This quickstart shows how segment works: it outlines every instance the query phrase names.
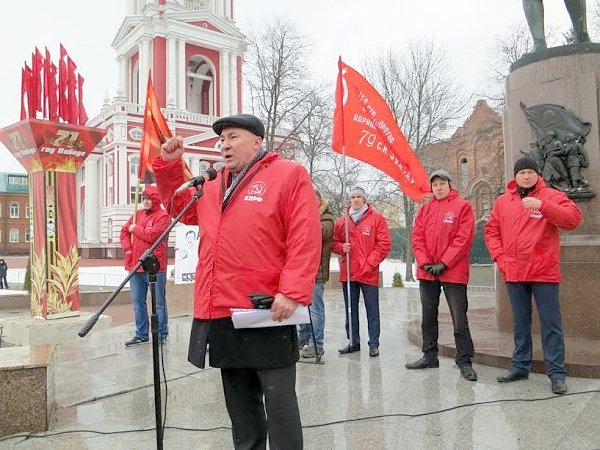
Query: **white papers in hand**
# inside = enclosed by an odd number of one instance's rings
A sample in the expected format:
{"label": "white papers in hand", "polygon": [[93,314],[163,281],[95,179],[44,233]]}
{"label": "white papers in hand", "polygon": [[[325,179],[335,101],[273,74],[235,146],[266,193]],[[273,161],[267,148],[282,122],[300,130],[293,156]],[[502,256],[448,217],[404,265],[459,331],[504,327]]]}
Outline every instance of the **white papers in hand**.
{"label": "white papers in hand", "polygon": [[305,306],[298,306],[290,317],[280,322],[273,320],[273,314],[271,310],[267,309],[243,309],[231,308],[232,314],[232,321],[235,329],[244,328],[258,328],[299,324],[310,323],[308,308]]}

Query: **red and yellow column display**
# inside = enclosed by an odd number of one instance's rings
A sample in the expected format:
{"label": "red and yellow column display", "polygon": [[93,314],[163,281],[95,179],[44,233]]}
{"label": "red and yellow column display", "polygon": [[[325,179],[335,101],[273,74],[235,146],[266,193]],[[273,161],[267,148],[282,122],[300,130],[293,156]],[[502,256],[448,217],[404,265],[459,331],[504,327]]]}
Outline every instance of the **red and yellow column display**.
{"label": "red and yellow column display", "polygon": [[29,173],[30,216],[31,298],[31,312],[34,317],[52,318],[79,314],[78,248],[76,194],[76,170],[106,133],[102,129],[36,119],[26,119],[13,125],[0,130],[0,139]]}

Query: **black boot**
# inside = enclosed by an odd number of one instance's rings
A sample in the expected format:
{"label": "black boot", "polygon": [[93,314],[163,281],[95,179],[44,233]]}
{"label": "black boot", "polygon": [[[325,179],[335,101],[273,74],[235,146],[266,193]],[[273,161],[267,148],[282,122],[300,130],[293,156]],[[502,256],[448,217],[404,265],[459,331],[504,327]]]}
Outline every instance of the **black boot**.
{"label": "black boot", "polygon": [[416,369],[435,368],[439,368],[439,361],[437,357],[430,358],[426,357],[423,357],[418,360],[414,362],[406,364],[405,367],[408,369]]}

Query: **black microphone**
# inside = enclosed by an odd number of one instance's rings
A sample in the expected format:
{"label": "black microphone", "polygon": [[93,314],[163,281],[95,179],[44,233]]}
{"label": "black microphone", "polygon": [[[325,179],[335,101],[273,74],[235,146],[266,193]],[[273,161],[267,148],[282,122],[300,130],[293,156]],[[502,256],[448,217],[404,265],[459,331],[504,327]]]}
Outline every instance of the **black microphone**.
{"label": "black microphone", "polygon": [[188,181],[184,183],[178,188],[176,190],[174,194],[176,196],[180,194],[185,191],[191,187],[197,187],[198,185],[202,185],[207,181],[214,180],[217,176],[217,172],[214,168],[210,168],[200,175],[195,177]]}

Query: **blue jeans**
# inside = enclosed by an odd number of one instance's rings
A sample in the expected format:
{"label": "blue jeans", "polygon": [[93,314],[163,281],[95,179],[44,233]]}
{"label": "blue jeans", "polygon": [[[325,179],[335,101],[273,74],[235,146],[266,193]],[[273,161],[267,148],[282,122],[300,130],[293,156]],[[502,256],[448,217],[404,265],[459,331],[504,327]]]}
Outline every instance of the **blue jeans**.
{"label": "blue jeans", "polygon": [[[136,272],[130,280],[130,291],[134,312],[136,328],[136,337],[143,339],[147,339],[149,334],[149,320],[147,306],[147,294],[150,286],[149,279],[149,275],[143,272]],[[167,338],[168,334],[168,313],[165,295],[166,272],[160,272],[156,274],[157,279],[155,285],[156,289],[156,305],[159,327],[159,339]]]}
{"label": "blue jeans", "polygon": [[[379,302],[379,291],[377,286],[351,281],[350,286],[351,309],[352,315],[352,334],[351,345],[355,346],[360,345],[359,322],[358,304],[359,300],[360,292],[362,290],[366,311],[368,326],[369,341],[368,344],[371,347],[379,347],[380,325]],[[348,339],[350,339],[349,331],[347,283],[345,281],[342,286],[345,305],[346,317],[346,321],[345,328]]]}
{"label": "blue jeans", "polygon": [[312,337],[314,331],[314,339],[317,348],[323,348],[325,319],[325,311],[323,297],[325,283],[319,282],[315,284],[311,301],[310,310],[310,314],[313,328],[311,331],[311,324],[303,324],[299,325],[299,332],[298,337],[300,341],[307,341],[310,346],[314,345]]}
{"label": "blue jeans", "polygon": [[565,378],[565,347],[561,319],[559,299],[559,283],[527,282],[506,283],[512,309],[514,342],[515,346],[512,361],[513,367],[521,371],[529,371],[532,358],[532,341],[531,330],[532,310],[531,297],[534,296],[539,314],[543,353],[547,369],[547,374],[550,379],[559,378]]}

